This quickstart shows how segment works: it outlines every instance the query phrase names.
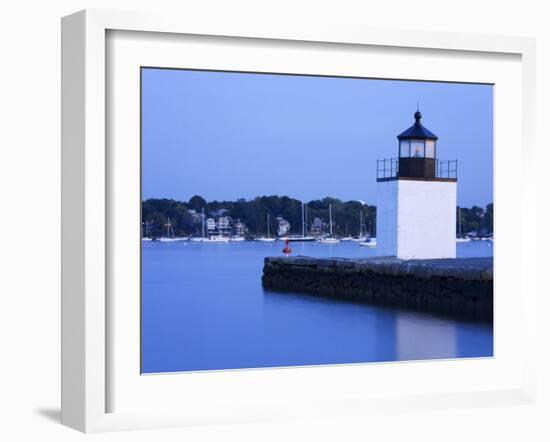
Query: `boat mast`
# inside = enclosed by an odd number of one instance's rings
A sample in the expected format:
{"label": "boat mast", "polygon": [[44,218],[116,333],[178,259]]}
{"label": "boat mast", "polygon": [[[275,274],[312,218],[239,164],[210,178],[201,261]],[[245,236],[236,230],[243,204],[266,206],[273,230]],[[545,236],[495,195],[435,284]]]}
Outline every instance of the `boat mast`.
{"label": "boat mast", "polygon": [[305,230],[306,236],[308,232],[307,215],[307,204],[305,204],[305,209],[304,207],[305,214],[305,218],[304,216],[305,221],[304,222],[305,226]]}
{"label": "boat mast", "polygon": [[201,229],[201,237],[203,238],[205,237],[204,220],[205,216],[204,211],[204,207],[203,206],[202,211],[201,222],[202,220]]}
{"label": "boat mast", "polygon": [[305,227],[304,208],[304,204],[302,201],[302,238],[305,237]]}
{"label": "boat mast", "polygon": [[330,233],[330,237],[332,237],[333,236],[332,223],[331,205],[332,204],[329,204],[329,221]]}
{"label": "boat mast", "polygon": [[461,211],[460,207],[457,207],[458,213],[458,223],[459,237],[462,237],[461,218]]}
{"label": "boat mast", "polygon": [[363,213],[361,209],[360,212],[360,229],[359,236],[357,237],[361,238],[362,237],[363,229]]}
{"label": "boat mast", "polygon": [[148,220],[146,220],[145,225],[145,230],[146,228],[145,235],[146,237],[150,237],[151,235],[151,225],[152,221]]}
{"label": "boat mast", "polygon": [[175,236],[171,221],[170,222],[170,218],[167,218],[167,221],[165,225],[166,229],[166,237],[171,238],[172,238]]}
{"label": "boat mast", "polygon": [[268,212],[267,217],[267,237],[269,240],[270,236],[270,217]]}

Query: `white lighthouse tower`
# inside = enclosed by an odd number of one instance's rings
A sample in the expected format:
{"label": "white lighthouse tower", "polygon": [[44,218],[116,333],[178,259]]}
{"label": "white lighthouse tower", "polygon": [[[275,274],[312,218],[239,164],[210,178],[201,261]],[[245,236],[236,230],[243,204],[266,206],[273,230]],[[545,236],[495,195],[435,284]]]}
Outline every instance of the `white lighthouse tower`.
{"label": "white lighthouse tower", "polygon": [[414,114],[415,124],[398,136],[398,158],[377,160],[377,255],[382,256],[393,256],[402,259],[456,258],[456,221],[457,161],[441,160],[437,158],[437,136],[421,124],[422,114],[418,111]]}

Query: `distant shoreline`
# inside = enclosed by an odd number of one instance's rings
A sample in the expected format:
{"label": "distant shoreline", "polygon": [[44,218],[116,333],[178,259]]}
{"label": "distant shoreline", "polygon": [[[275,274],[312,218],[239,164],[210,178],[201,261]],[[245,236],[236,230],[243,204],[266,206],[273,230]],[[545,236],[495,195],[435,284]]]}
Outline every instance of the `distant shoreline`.
{"label": "distant shoreline", "polygon": [[[172,199],[148,199],[141,202],[142,236],[160,237],[165,235],[168,229],[175,236],[202,236],[206,231],[219,234],[246,236],[264,236],[268,234],[268,219],[270,236],[303,235],[322,235],[328,233],[329,215],[329,206],[332,206],[333,235],[340,237],[357,236],[376,236],[376,206],[359,201],[345,201],[331,197],[305,202],[286,196],[261,196],[250,200],[240,199],[233,201],[207,201],[197,194],[185,202]],[[493,234],[493,203],[485,207],[457,208],[457,236],[464,236],[469,233],[479,236],[488,236]]]}

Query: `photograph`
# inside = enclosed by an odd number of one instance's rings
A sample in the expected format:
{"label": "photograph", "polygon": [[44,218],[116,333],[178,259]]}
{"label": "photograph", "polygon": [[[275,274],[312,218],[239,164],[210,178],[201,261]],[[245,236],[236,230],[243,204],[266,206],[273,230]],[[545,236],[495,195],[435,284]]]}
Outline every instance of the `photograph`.
{"label": "photograph", "polygon": [[413,361],[493,357],[493,123],[494,85],[486,84],[275,73],[140,67],[141,207],[141,262],[141,374]]}

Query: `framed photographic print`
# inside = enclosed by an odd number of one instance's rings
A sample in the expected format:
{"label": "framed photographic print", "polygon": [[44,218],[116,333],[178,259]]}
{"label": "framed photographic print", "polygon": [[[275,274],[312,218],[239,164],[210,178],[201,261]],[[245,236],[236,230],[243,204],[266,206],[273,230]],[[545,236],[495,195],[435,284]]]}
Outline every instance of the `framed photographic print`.
{"label": "framed photographic print", "polygon": [[[190,70],[141,67],[141,186],[142,190],[141,305],[141,374],[189,371],[493,356],[492,314],[493,198],[492,129],[493,85],[240,72]],[[457,160],[442,160],[440,151],[460,158],[461,174],[458,182]],[[384,271],[388,265],[399,265],[403,275],[386,275]],[[439,137],[422,123],[422,114],[438,128]],[[438,305],[452,318],[425,313]],[[384,151],[396,157],[379,161],[379,171],[374,166]],[[422,99],[422,113],[414,101],[414,96]],[[427,266],[431,278],[421,275]],[[458,185],[462,204],[457,204]],[[455,276],[438,276],[444,271]]]}
{"label": "framed photographic print", "polygon": [[528,252],[521,241],[534,218],[528,204],[518,217],[514,201],[524,201],[534,179],[526,172],[532,159],[533,69],[534,45],[530,39],[333,28],[272,29],[258,24],[218,24],[103,11],[84,11],[63,19],[63,423],[83,431],[90,431],[362,413],[377,409],[395,410],[528,402],[535,388],[528,334],[534,333],[535,291],[528,266],[517,268]]}

